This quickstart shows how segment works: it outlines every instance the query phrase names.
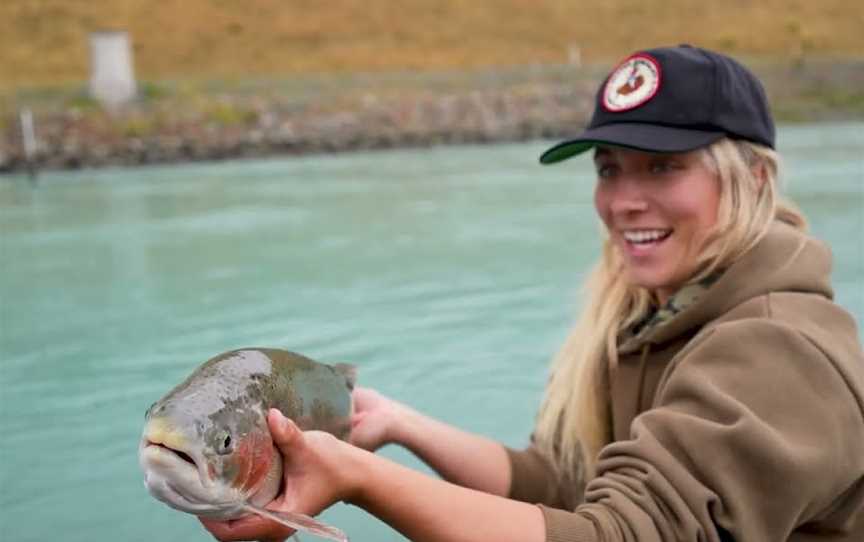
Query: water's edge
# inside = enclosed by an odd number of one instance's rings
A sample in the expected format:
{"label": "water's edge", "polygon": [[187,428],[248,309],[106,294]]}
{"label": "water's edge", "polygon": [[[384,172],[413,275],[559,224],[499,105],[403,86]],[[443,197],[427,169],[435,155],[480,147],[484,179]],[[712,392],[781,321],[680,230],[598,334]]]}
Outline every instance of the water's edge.
{"label": "water's edge", "polygon": [[[264,87],[252,95],[227,88],[214,95],[183,96],[165,91],[166,96],[141,100],[130,109],[106,114],[91,102],[88,106],[56,104],[34,111],[39,143],[35,156],[28,162],[14,118],[7,118],[0,142],[0,174],[34,169],[67,169],[261,157],[469,143],[511,142],[563,137],[578,133],[592,112],[596,86],[605,73],[597,67],[570,67],[550,66],[497,73],[467,74],[455,82],[449,79],[430,79],[424,87],[420,74],[397,81],[374,79],[342,87],[342,81],[318,82],[311,88],[282,92]],[[864,61],[801,62],[758,65],[754,69],[764,82],[778,120],[801,122],[864,119]]]}

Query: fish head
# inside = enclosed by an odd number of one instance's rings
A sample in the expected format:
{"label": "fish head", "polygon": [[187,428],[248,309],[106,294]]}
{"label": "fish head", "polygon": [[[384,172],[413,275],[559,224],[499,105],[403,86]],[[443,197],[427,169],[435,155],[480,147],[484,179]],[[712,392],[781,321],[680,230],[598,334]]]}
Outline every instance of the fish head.
{"label": "fish head", "polygon": [[179,510],[200,516],[227,519],[243,515],[243,506],[248,502],[260,505],[268,503],[278,492],[281,475],[281,458],[272,441],[262,412],[244,411],[245,415],[225,409],[205,415],[193,409],[185,408],[182,401],[156,402],[148,411],[139,448],[139,461],[144,472],[145,486],[154,497]]}

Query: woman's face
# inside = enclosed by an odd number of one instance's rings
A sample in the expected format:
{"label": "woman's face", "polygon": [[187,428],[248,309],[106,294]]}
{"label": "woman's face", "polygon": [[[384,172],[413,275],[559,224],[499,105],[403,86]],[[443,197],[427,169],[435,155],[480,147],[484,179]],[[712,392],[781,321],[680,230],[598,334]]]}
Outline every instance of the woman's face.
{"label": "woman's face", "polygon": [[598,178],[595,193],[595,206],[624,262],[625,269],[631,282],[654,292],[662,304],[695,274],[700,250],[717,217],[719,198],[719,182],[716,175],[704,163],[699,151],[684,153],[650,153],[616,147],[597,146],[594,159]]}

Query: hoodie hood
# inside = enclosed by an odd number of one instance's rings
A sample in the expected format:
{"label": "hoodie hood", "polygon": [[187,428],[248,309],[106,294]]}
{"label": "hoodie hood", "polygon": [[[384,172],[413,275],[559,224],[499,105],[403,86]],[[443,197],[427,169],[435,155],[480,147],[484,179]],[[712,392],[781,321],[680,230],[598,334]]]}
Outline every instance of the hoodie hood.
{"label": "hoodie hood", "polygon": [[710,280],[710,285],[694,288],[686,287],[672,298],[673,303],[682,293],[692,300],[672,317],[663,320],[624,341],[619,348],[619,353],[626,354],[635,352],[647,344],[662,344],[700,327],[726,313],[736,306],[753,298],[773,292],[787,292],[810,293],[833,299],[833,291],[830,285],[831,259],[830,251],[825,244],[810,237],[788,224],[775,220],[764,237],[749,251],[736,261],[721,275]]}

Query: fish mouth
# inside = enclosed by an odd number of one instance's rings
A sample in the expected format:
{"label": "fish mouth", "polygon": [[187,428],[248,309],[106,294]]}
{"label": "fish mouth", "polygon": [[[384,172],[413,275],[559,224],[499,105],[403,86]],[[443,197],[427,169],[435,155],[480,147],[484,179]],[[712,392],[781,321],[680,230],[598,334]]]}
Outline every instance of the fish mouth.
{"label": "fish mouth", "polygon": [[199,494],[193,489],[185,486],[183,481],[174,480],[165,473],[156,471],[145,474],[145,486],[152,496],[174,509],[199,516],[222,520],[233,519],[242,515],[242,507],[244,503],[231,500],[215,499],[205,494]]}
{"label": "fish mouth", "polygon": [[173,454],[183,461],[193,466],[197,471],[198,466],[195,460],[187,453],[177,449],[172,448],[162,443],[150,441],[145,438],[144,446],[145,448],[150,447],[155,447],[163,450],[158,453],[164,453]]}
{"label": "fish mouth", "polygon": [[169,446],[161,442],[157,442],[144,438],[141,442],[139,450],[140,461],[145,471],[151,470],[170,471],[186,480],[185,486],[193,482],[203,489],[211,486],[211,481],[208,476],[206,462],[196,460],[191,450],[186,451]]}
{"label": "fish mouth", "polygon": [[156,469],[166,471],[172,471],[185,480],[187,484],[192,483],[193,478],[197,478],[197,484],[204,488],[209,487],[212,482],[209,475],[207,462],[203,456],[202,451],[193,438],[189,437],[185,431],[164,418],[150,418],[145,428],[139,447],[139,455],[141,464],[145,471]]}
{"label": "fish mouth", "polygon": [[187,513],[219,519],[229,519],[237,516],[241,511],[233,493],[226,491],[218,481],[210,480],[206,475],[206,461],[196,462],[191,450],[179,450],[163,443],[150,440],[145,437],[140,442],[139,460],[144,474],[144,485],[152,496],[173,508]]}

